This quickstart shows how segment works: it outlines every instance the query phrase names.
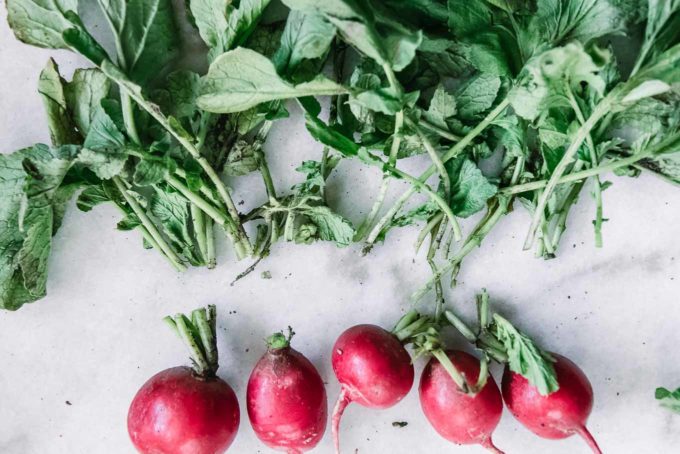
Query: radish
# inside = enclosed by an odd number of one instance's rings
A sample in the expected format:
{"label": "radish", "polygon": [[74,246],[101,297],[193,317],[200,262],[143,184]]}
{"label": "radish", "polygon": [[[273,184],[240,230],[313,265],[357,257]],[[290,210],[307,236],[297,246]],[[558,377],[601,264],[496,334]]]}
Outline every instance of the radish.
{"label": "radish", "polygon": [[135,448],[142,454],[216,454],[225,452],[232,443],[238,430],[240,417],[238,401],[234,392],[228,384],[216,376],[218,361],[215,332],[216,306],[209,306],[208,311],[201,309],[193,311],[190,319],[181,314],[165,320],[187,344],[191,352],[193,367],[174,367],[160,372],[149,379],[137,393],[131,404],[128,415],[128,431]]}
{"label": "radish", "polygon": [[553,365],[555,370],[559,389],[547,395],[541,395],[536,387],[531,384],[526,378],[506,368],[502,382],[502,391],[504,400],[511,413],[526,427],[540,437],[551,439],[561,439],[576,434],[580,435],[594,452],[600,454],[601,450],[593,437],[585,426],[593,405],[593,391],[590,383],[584,373],[570,360],[562,356],[551,353],[555,360]]}
{"label": "radish", "polygon": [[247,388],[247,409],[252,426],[257,436],[269,447],[296,454],[313,449],[323,437],[327,421],[327,397],[323,381],[314,365],[303,355],[290,347],[290,340],[294,334],[290,328],[288,339],[281,333],[274,334],[267,340],[268,350],[257,363],[251,374]]}
{"label": "radish", "polygon": [[365,407],[381,409],[392,407],[404,398],[412,387],[414,379],[414,370],[410,356],[396,336],[380,327],[373,325],[364,324],[352,327],[343,332],[334,345],[332,356],[332,364],[335,374],[341,385],[341,391],[332,415],[332,429],[336,452],[340,453],[339,442],[339,428],[342,415],[347,406],[353,401]]}
{"label": "radish", "polygon": [[420,400],[423,411],[431,424],[442,437],[456,444],[478,444],[492,452],[503,454],[493,443],[491,437],[501,418],[503,405],[500,391],[493,378],[486,376],[473,394],[466,392],[453,380],[448,365],[452,364],[468,383],[477,383],[480,375],[480,362],[473,355],[460,351],[447,351],[444,359],[437,355],[431,359],[422,373],[419,390]]}

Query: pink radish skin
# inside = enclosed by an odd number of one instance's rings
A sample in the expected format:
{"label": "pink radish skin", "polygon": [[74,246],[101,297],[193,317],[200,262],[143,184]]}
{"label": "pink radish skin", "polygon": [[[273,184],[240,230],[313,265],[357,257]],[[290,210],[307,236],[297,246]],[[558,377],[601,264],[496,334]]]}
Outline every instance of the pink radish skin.
{"label": "pink radish skin", "polygon": [[[419,391],[421,406],[429,422],[440,435],[447,440],[460,445],[479,444],[491,452],[502,454],[494,445],[491,437],[501,418],[503,406],[501,394],[495,381],[490,376],[482,389],[472,396],[461,390],[438,360],[433,357],[428,363],[421,376]],[[471,355],[461,351],[448,351],[446,354],[458,371],[466,378],[467,382],[473,384],[477,382],[480,370],[480,361]]]}
{"label": "pink radish skin", "polygon": [[345,409],[353,401],[365,407],[379,409],[392,407],[404,398],[412,387],[414,380],[414,369],[409,354],[398,339],[391,333],[378,326],[365,324],[352,327],[341,334],[334,346],[332,356],[332,365],[336,376],[341,385],[341,392],[334,410],[332,420],[332,429],[336,452],[340,454],[339,441],[339,428],[342,415]]}
{"label": "pink radish skin", "polygon": [[593,392],[592,387],[586,376],[577,365],[563,356],[551,353],[556,360],[554,364],[559,386],[558,390],[546,396],[541,395],[535,387],[525,378],[513,372],[506,368],[502,382],[502,391],[504,400],[511,413],[526,427],[540,437],[551,439],[561,439],[577,434],[583,438],[594,453],[601,454],[601,450],[593,437],[586,427],[586,423],[593,406]]}
{"label": "pink radish skin", "polygon": [[269,348],[258,362],[251,374],[247,388],[247,408],[252,426],[257,436],[269,447],[292,454],[298,454],[314,448],[323,437],[327,422],[327,397],[322,379],[313,364],[303,355],[290,347],[287,339],[282,334],[273,336],[268,340]]}
{"label": "pink radish skin", "polygon": [[175,367],[163,371],[150,378],[137,393],[130,407],[128,417],[128,432],[137,451],[143,454],[220,454],[225,452],[233,442],[239,427],[239,408],[236,396],[231,387],[225,382],[218,378],[205,379],[197,376],[190,367]]}

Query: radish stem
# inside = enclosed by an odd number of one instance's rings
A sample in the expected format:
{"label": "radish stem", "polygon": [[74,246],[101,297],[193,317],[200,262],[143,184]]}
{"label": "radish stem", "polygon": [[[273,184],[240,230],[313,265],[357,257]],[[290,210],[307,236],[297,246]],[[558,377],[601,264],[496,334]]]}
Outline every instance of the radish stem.
{"label": "radish stem", "polygon": [[346,408],[352,401],[346,388],[342,387],[340,394],[334,408],[332,416],[332,433],[334,444],[336,454],[340,454],[340,447],[339,432],[341,419],[344,412]]}
{"label": "radish stem", "polygon": [[127,189],[122,181],[119,177],[114,177],[112,181],[129,206],[140,221],[142,225],[148,232],[160,249],[168,258],[174,267],[181,272],[187,270],[177,255],[162,236],[157,227],[146,214],[144,210],[135,199],[128,194]]}
{"label": "radish stem", "polygon": [[551,196],[560,179],[567,170],[582,143],[589,135],[591,130],[596,126],[600,119],[608,113],[611,104],[616,98],[619,92],[615,89],[605,98],[599,103],[591,115],[581,126],[577,131],[572,141],[554,170],[546,185],[545,190],[537,202],[531,224],[524,243],[524,249],[530,249],[534,242],[538,228],[544,215],[544,211]]}
{"label": "radish stem", "polygon": [[493,453],[498,454],[505,454],[505,452],[496,447],[493,443],[490,437],[479,444],[487,450]]}
{"label": "radish stem", "polygon": [[[389,185],[389,175],[384,172],[378,195],[368,215],[358,230],[355,236],[355,241],[361,241],[372,226],[376,218],[382,207]],[[402,131],[404,120],[404,111],[398,111],[395,118],[394,134],[387,163],[392,167],[396,166],[397,159],[402,137]]]}
{"label": "radish stem", "polygon": [[[494,121],[499,116],[503,113],[510,103],[509,98],[505,98],[480,122],[464,137],[447,152],[441,157],[444,163],[454,158],[464,151],[466,147]],[[369,249],[375,242],[385,226],[390,222],[397,213],[417,190],[417,188],[412,186],[400,196],[396,202],[373,228],[366,241]],[[426,182],[436,171],[435,165],[432,165],[417,179],[422,183]]]}
{"label": "radish stem", "polygon": [[216,340],[216,306],[210,305],[206,308],[202,308],[192,311],[190,318],[180,313],[173,316],[167,316],[163,319],[174,332],[183,340],[185,345],[188,349],[193,363],[193,367],[196,375],[205,379],[211,379],[215,377],[218,369],[218,356]]}
{"label": "radish stem", "polygon": [[443,350],[439,349],[434,349],[431,353],[440,363],[448,373],[452,379],[456,384],[461,391],[465,393],[471,393],[471,390],[465,378],[458,370],[451,361],[448,356]]}
{"label": "radish stem", "polygon": [[597,442],[588,429],[583,425],[582,425],[577,428],[576,432],[587,444],[590,448],[594,454],[603,454],[599,447]]}

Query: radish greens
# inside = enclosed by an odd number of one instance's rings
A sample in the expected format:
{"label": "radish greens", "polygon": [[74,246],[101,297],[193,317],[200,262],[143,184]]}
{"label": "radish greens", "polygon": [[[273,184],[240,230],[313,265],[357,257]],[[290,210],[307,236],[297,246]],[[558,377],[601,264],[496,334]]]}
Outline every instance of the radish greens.
{"label": "radish greens", "polygon": [[[596,246],[603,246],[606,230],[605,192],[609,173],[634,178],[644,171],[676,184],[680,184],[680,4],[675,0],[493,0],[387,0],[283,0],[283,5],[267,0],[186,0],[184,8],[169,0],[100,0],[86,4],[75,0],[7,0],[8,22],[18,39],[33,46],[71,50],[92,62],[66,81],[51,58],[39,77],[38,90],[44,103],[52,145],[38,144],[0,157],[0,308],[15,310],[46,295],[49,248],[71,197],[84,212],[105,203],[115,206],[122,214],[117,229],[139,231],[145,248],[157,250],[176,270],[216,264],[215,228],[223,230],[237,258],[258,262],[271,253],[278,240],[306,244],[322,239],[343,247],[359,242],[366,254],[398,227],[421,225],[416,247],[425,247],[433,278],[412,295],[416,301],[433,292],[440,312],[445,277],[454,284],[460,265],[506,215],[522,206],[532,217],[524,244],[542,258],[556,257],[572,206],[588,190],[595,200],[593,223]],[[290,190],[276,187],[267,162],[266,136],[279,119],[288,117],[293,102],[301,107],[307,132],[322,146],[318,158],[295,164],[300,181]],[[333,205],[327,180],[346,158],[380,170],[381,180],[377,193],[368,196],[367,216],[356,227]],[[523,335],[498,320],[493,324],[498,341],[520,356],[511,361],[515,370],[531,375],[549,391],[551,362],[523,343]],[[261,205],[242,213],[229,188],[235,179],[257,173],[267,198]],[[206,46],[193,68],[177,61],[187,52],[181,40],[193,32]],[[91,12],[82,20],[78,8],[95,8],[113,46],[104,46],[92,35]],[[418,176],[404,171],[403,159],[424,161],[430,166]],[[394,180],[406,183],[407,189],[394,200],[387,196]],[[627,36],[642,35],[639,47]],[[536,364],[527,367],[522,351]],[[620,48],[635,48],[632,58]]]}

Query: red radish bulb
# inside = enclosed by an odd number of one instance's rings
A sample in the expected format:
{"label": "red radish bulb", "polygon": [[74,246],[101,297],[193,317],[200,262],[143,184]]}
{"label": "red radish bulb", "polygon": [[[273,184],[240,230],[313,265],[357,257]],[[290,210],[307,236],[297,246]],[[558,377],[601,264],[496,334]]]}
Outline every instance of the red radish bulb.
{"label": "red radish bulb", "polygon": [[268,339],[268,350],[257,363],[251,374],[247,388],[247,410],[253,428],[258,438],[270,447],[293,454],[298,454],[314,448],[321,440],[324,434],[327,422],[327,397],[323,381],[314,365],[302,354],[290,347],[291,330],[289,338],[280,333],[275,334]]}
{"label": "red radish bulb", "polygon": [[235,393],[228,384],[216,376],[218,361],[215,334],[215,306],[209,306],[208,311],[201,309],[193,311],[191,320],[180,314],[173,318],[165,317],[167,321],[188,344],[191,351],[194,368],[178,367],[167,369],[151,377],[138,391],[131,404],[128,415],[128,432],[137,451],[143,454],[218,454],[226,452],[232,443],[238,430],[240,417],[239,406]]}
{"label": "red radish bulb", "polygon": [[332,415],[332,429],[336,452],[339,453],[339,428],[342,414],[349,403],[355,402],[367,408],[385,409],[393,406],[403,399],[412,387],[414,379],[414,369],[409,354],[396,336],[380,327],[373,325],[365,324],[352,327],[341,334],[333,347],[332,364],[336,376],[341,385],[341,392]]}
{"label": "red radish bulb", "polygon": [[526,427],[540,437],[551,439],[561,439],[576,434],[580,435],[594,452],[600,454],[601,451],[593,437],[586,427],[586,423],[593,406],[593,391],[590,383],[585,375],[578,366],[565,357],[551,353],[556,361],[553,365],[555,370],[559,389],[547,395],[541,395],[538,391],[526,378],[506,368],[502,382],[502,391],[504,400],[511,413]]}
{"label": "red radish bulb", "polygon": [[239,410],[236,396],[230,386],[218,378],[208,380],[198,377],[192,369],[187,367],[175,367],[163,371],[155,375],[145,383],[134,398],[128,414],[128,431],[135,446],[140,453],[185,454],[212,454],[225,452],[235,437],[239,424]]}
{"label": "red radish bulb", "polygon": [[[488,377],[485,384],[474,395],[464,392],[454,381],[444,365],[434,356],[428,363],[421,376],[419,391],[421,406],[429,422],[442,437],[456,444],[478,444],[495,453],[502,454],[494,445],[491,437],[501,418],[503,406],[501,394],[496,383],[492,377]],[[468,383],[476,383],[480,373],[480,361],[473,356],[461,351],[447,351],[446,356]]]}

